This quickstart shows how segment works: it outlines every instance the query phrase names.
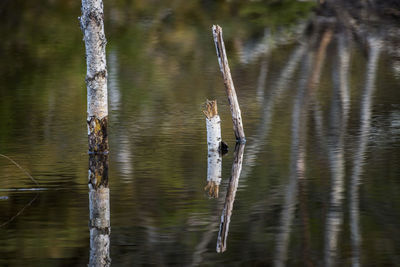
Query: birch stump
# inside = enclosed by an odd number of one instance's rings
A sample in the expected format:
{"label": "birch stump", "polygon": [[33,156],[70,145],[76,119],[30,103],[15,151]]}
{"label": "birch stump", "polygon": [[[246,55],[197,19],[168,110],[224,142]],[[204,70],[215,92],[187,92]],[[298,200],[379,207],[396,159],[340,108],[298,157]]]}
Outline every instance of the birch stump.
{"label": "birch stump", "polygon": [[106,48],[106,40],[104,32],[103,16],[103,4],[102,0],[82,0],[82,15],[80,18],[80,25],[83,32],[86,52],[87,74],[86,73],[87,96],[87,119],[88,131],[89,153],[108,153],[108,141],[107,130],[108,118],[107,95],[107,80],[106,57],[105,46]]}
{"label": "birch stump", "polygon": [[221,135],[221,123],[220,118],[218,114],[217,108],[217,104],[216,100],[211,101],[207,100],[205,110],[202,111],[206,116],[207,137],[208,151],[208,159],[207,180],[207,184],[204,191],[207,191],[209,196],[214,198],[218,198],[219,191],[219,187],[221,180],[222,174],[222,163],[221,146],[222,142]]}
{"label": "birch stump", "polygon": [[217,25],[213,25],[212,29],[214,41],[220,69],[224,80],[224,83],[230,107],[233,123],[233,127],[235,135],[237,142],[242,143],[246,141],[244,132],[240,109],[235,89],[230,70],[227,57],[223,39],[222,32],[222,28]]}

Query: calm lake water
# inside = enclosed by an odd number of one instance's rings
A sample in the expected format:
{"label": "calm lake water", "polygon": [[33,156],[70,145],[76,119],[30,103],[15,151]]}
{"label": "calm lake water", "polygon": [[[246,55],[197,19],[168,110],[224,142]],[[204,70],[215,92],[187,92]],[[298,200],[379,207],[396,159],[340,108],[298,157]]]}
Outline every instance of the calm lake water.
{"label": "calm lake water", "polygon": [[[314,3],[286,1],[282,5],[247,1],[106,1],[105,12],[108,69],[110,138],[109,180],[111,217],[110,256],[113,266],[214,266],[231,265],[250,266],[400,266],[400,82],[399,25],[396,9],[381,8],[382,14],[364,6],[356,10],[325,6],[314,11]],[[87,266],[90,252],[85,72],[84,45],[77,18],[80,14],[80,1],[36,1],[3,1],[0,5],[0,35],[0,153],[14,160],[38,181],[38,186],[8,159],[0,156],[0,266]],[[211,34],[211,24],[219,24],[224,29],[224,39],[241,109],[247,139],[239,178],[231,177],[232,165],[240,152],[234,153],[235,142],[229,108]],[[231,149],[222,159],[222,176],[218,198],[211,198],[205,190],[207,183],[207,150],[205,120],[201,107],[207,99],[217,99],[222,123],[222,137]],[[393,15],[383,20],[384,11]],[[218,238],[222,219],[222,239]]]}

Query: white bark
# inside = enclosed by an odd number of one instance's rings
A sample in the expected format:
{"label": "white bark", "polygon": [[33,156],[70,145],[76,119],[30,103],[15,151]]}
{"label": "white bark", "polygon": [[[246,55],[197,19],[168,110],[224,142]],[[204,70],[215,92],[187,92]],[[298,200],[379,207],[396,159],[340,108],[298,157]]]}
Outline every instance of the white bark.
{"label": "white bark", "polygon": [[110,255],[110,209],[109,188],[102,187],[95,189],[90,189],[89,196],[90,225],[90,257],[89,266],[110,266],[111,262]]}
{"label": "white bark", "polygon": [[[208,163],[207,176],[207,180],[208,184],[212,183],[214,185],[218,187],[220,185],[222,176],[222,154],[217,151],[208,150]],[[218,197],[218,194],[215,196]]]}
{"label": "white bark", "polygon": [[87,73],[86,77],[87,89],[87,107],[88,119],[93,116],[100,120],[108,115],[107,100],[107,80],[106,57],[105,48],[106,44],[106,40],[104,32],[103,16],[103,4],[102,0],[82,0],[82,15],[80,18],[81,28],[83,32],[85,44],[86,52]]}
{"label": "white bark", "polygon": [[205,187],[205,191],[207,191],[209,196],[213,198],[218,198],[219,192],[219,186],[221,182],[222,174],[222,154],[217,151],[210,151],[209,149],[208,156],[208,161],[207,180],[207,184]]}
{"label": "white bark", "polygon": [[209,151],[218,151],[220,145],[221,139],[221,128],[220,123],[221,123],[219,115],[215,115],[211,118],[206,118],[207,134],[207,142]]}
{"label": "white bark", "polygon": [[206,192],[208,189],[209,196],[213,197],[218,198],[219,186],[221,181],[222,165],[222,156],[220,152],[221,138],[221,123],[220,118],[217,111],[217,101],[207,101],[206,106],[206,110],[203,111],[206,116],[207,137],[208,151],[208,161],[207,180],[207,184],[205,188]]}

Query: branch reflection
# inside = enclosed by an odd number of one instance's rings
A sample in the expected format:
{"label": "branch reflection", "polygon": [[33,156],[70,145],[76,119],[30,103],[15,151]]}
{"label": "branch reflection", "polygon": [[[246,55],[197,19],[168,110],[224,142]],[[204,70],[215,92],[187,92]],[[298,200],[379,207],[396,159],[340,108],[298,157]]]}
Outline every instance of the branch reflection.
{"label": "branch reflection", "polygon": [[228,187],[225,200],[224,206],[221,217],[221,221],[218,235],[217,246],[217,252],[221,253],[227,250],[227,238],[229,230],[230,219],[232,214],[233,205],[242,168],[243,156],[245,144],[237,144],[235,145],[234,160],[232,165],[231,176]]}

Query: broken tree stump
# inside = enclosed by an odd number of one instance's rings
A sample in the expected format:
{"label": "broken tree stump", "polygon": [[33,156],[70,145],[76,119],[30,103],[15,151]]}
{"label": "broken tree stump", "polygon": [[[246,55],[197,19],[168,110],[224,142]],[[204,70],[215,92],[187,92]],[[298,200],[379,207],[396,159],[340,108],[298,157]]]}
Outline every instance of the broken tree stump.
{"label": "broken tree stump", "polygon": [[206,117],[207,136],[208,154],[207,184],[205,189],[210,197],[214,198],[218,198],[219,187],[221,180],[222,174],[222,164],[221,145],[222,141],[221,136],[221,121],[218,113],[216,100],[211,101],[207,100],[205,107],[203,111]]}

